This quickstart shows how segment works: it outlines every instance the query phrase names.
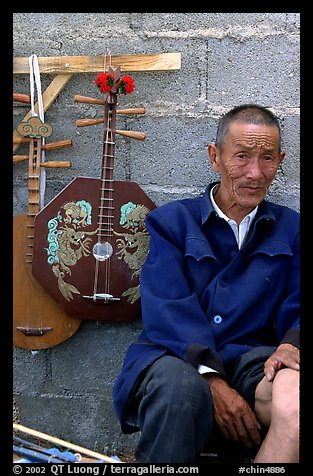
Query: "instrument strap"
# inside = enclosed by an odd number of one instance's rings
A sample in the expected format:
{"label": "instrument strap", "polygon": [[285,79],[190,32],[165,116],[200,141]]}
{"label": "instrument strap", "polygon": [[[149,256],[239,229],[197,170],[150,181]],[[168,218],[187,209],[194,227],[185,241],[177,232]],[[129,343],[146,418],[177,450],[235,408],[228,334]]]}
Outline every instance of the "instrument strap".
{"label": "instrument strap", "polygon": [[[35,84],[36,84],[39,116],[40,119],[44,124],[44,111],[41,86],[40,73],[37,55],[33,54],[29,58],[30,82],[31,109],[31,115],[34,116],[38,116],[38,115],[35,111],[34,103],[35,91]],[[40,167],[40,210],[44,205],[44,201],[46,181],[46,174],[45,167]],[[45,152],[43,148],[41,148],[41,162],[45,162]],[[46,144],[45,143],[45,139],[41,137],[42,145]]]}

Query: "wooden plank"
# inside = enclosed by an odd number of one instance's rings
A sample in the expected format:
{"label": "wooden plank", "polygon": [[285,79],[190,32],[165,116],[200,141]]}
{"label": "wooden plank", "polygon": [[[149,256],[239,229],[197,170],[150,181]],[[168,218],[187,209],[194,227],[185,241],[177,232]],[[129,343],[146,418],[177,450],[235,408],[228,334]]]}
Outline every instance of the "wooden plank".
{"label": "wooden plank", "polygon": [[[120,65],[122,71],[130,71],[135,72],[146,71],[179,70],[181,67],[181,53],[161,53],[163,54],[139,55],[121,55],[111,56],[111,62],[113,70]],[[50,57],[38,57],[40,73],[58,74],[71,73],[94,73],[104,71],[104,56],[52,56]],[[13,60],[13,74],[29,74],[29,70],[28,57],[15,57]],[[107,68],[109,66],[107,61]]]}
{"label": "wooden plank", "polygon": [[[64,88],[73,75],[71,74],[61,74],[56,76],[47,88],[42,94],[43,106],[45,112],[50,106],[59,94]],[[13,153],[18,149],[22,142],[24,142],[22,137],[15,130],[13,133]],[[24,118],[23,121],[26,122],[31,115],[31,109]],[[38,101],[34,107],[37,114],[39,113]]]}

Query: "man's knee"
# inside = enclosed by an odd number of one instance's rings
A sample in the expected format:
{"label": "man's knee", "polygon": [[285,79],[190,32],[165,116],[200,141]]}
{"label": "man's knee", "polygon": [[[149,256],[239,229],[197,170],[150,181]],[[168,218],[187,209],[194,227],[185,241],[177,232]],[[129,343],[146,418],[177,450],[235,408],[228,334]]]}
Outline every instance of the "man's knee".
{"label": "man's knee", "polygon": [[282,368],[276,375],[272,382],[268,382],[265,377],[261,380],[256,389],[255,398],[255,411],[260,421],[267,427],[272,423],[281,423],[288,424],[291,432],[294,427],[297,432],[299,424],[299,372],[288,368]]}
{"label": "man's knee", "polygon": [[280,420],[284,420],[291,430],[298,431],[299,425],[299,372],[295,370],[287,368],[284,368],[278,371],[273,381],[272,398],[272,416]]}

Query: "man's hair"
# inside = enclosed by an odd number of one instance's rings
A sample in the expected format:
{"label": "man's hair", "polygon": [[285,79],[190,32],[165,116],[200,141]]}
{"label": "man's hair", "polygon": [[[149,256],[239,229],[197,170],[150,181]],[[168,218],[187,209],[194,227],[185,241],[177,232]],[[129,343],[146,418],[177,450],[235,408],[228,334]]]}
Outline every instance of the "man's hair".
{"label": "man's hair", "polygon": [[279,136],[279,152],[281,147],[281,131],[279,121],[277,117],[267,108],[257,104],[246,104],[237,106],[232,109],[223,116],[219,121],[216,138],[216,146],[221,149],[230,124],[237,121],[242,123],[263,125],[274,126],[278,128]]}

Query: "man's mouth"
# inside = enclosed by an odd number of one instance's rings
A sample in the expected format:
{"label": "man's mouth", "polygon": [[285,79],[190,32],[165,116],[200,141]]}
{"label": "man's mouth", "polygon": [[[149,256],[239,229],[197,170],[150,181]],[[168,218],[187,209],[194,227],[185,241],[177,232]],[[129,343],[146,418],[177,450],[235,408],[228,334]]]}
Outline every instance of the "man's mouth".
{"label": "man's mouth", "polygon": [[243,186],[239,187],[242,188],[249,192],[254,193],[262,191],[264,191],[264,187],[258,186],[253,186],[245,185],[247,186]]}

